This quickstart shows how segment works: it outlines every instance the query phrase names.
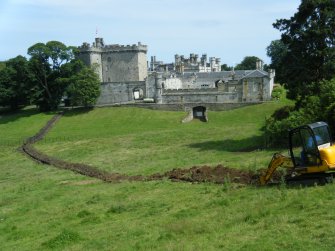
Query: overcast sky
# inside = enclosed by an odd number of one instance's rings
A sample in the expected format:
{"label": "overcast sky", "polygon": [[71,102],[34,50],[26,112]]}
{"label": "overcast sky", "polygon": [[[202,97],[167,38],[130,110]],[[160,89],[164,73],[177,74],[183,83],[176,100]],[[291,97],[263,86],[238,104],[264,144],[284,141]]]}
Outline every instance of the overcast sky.
{"label": "overcast sky", "polygon": [[178,54],[187,56],[191,53],[201,54],[205,53],[209,56],[220,57],[222,62],[231,66],[241,62],[245,56],[257,56],[269,64],[269,59],[266,55],[266,48],[272,40],[280,39],[280,33],[271,26],[278,18],[290,18],[297,10],[301,0],[158,0],[0,0],[0,61],[15,57],[20,54],[26,56],[27,48],[36,43],[57,40],[69,45],[79,46],[84,42],[92,43],[98,30],[98,37],[103,37],[106,44],[134,44],[138,42],[148,45],[148,59],[153,55],[167,63],[174,61],[174,55]]}

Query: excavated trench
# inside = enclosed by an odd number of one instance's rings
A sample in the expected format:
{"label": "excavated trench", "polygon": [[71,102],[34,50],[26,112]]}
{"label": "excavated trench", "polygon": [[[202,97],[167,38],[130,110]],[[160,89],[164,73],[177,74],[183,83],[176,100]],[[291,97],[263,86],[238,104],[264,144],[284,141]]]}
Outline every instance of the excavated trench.
{"label": "excavated trench", "polygon": [[106,182],[135,181],[147,181],[167,179],[174,181],[197,182],[209,182],[221,184],[227,182],[232,182],[242,184],[254,184],[257,179],[258,175],[254,172],[235,169],[219,165],[215,167],[206,166],[194,167],[187,169],[174,169],[161,174],[159,173],[147,176],[139,175],[133,175],[133,176],[117,173],[110,173],[89,165],[69,162],[49,156],[37,150],[33,145],[40,140],[42,140],[48,132],[57,122],[64,113],[59,113],[52,118],[36,135],[27,139],[19,149],[37,162],[50,165],[62,169],[70,170],[76,173],[99,179]]}

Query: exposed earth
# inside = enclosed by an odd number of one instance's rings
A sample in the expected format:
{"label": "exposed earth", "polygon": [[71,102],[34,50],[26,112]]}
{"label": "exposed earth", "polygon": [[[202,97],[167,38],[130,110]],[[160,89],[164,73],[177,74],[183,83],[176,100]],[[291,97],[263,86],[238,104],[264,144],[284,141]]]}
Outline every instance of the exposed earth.
{"label": "exposed earth", "polygon": [[235,169],[219,165],[215,167],[205,166],[196,167],[197,166],[187,169],[174,169],[165,173],[161,175],[152,175],[151,177],[155,178],[156,177],[167,178],[174,181],[201,182],[209,182],[221,184],[227,182],[231,182],[243,184],[253,184],[257,175],[253,172]]}

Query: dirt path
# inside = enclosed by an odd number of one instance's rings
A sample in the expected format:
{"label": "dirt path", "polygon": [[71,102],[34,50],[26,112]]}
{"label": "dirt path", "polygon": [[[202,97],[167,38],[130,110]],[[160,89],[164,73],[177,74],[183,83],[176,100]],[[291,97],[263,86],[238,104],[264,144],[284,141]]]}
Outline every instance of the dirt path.
{"label": "dirt path", "polygon": [[36,135],[27,139],[25,143],[20,148],[20,150],[33,159],[41,163],[50,165],[62,169],[70,170],[77,173],[102,180],[106,182],[135,181],[145,181],[167,179],[175,181],[198,182],[211,182],[221,184],[219,183],[231,182],[243,184],[251,184],[254,182],[257,175],[249,171],[245,171],[231,168],[220,165],[214,167],[206,166],[194,167],[187,169],[174,169],[162,174],[157,173],[149,176],[144,176],[140,175],[130,176],[118,173],[110,173],[89,165],[77,163],[72,163],[49,156],[37,150],[33,145],[44,137],[52,128],[62,116],[64,113],[59,113],[52,118]]}

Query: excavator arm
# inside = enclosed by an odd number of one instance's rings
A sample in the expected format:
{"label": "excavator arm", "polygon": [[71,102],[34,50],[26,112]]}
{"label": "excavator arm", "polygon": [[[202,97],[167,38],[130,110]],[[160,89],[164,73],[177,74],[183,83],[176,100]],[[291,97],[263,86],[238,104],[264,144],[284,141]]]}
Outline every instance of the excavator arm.
{"label": "excavator arm", "polygon": [[261,175],[259,179],[260,185],[266,185],[272,177],[273,174],[278,167],[282,166],[285,168],[292,168],[293,166],[293,164],[291,158],[283,155],[279,153],[275,153],[272,158],[265,173]]}

